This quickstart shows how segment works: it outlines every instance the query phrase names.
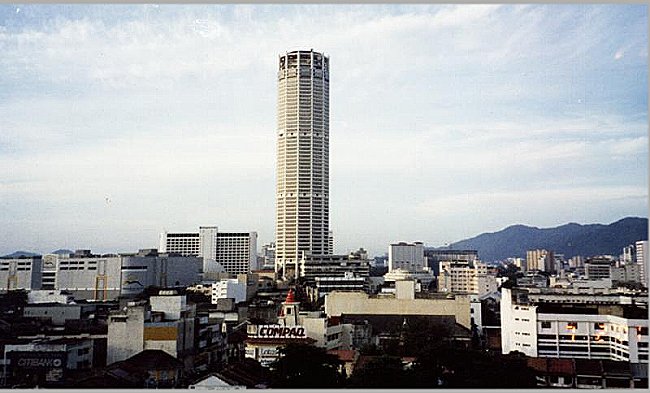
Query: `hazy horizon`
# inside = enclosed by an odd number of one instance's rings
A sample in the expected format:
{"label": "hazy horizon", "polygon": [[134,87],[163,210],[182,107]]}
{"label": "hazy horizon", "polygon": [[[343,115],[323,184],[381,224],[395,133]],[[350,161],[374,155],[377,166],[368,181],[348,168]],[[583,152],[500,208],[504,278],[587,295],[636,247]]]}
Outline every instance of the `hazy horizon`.
{"label": "hazy horizon", "polygon": [[383,255],[394,241],[420,241],[436,247],[517,224],[546,228],[573,222],[608,224],[629,216],[648,218],[647,5],[223,5],[0,5],[0,224],[0,256],[17,251],[50,252],[57,249],[90,249],[97,253],[128,252],[157,247],[160,231],[197,231],[199,226],[214,225],[223,231],[258,231],[258,248],[274,239],[277,60],[280,53],[299,48],[318,50],[330,56],[330,227],[334,232],[335,253],[343,253],[363,247],[372,255]]}

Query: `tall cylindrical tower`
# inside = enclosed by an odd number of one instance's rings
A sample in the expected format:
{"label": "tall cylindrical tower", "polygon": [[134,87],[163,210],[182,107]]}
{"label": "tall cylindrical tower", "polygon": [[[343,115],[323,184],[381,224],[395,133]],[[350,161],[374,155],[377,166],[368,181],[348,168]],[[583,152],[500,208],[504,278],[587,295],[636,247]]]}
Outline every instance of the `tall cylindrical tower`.
{"label": "tall cylindrical tower", "polygon": [[276,271],[282,270],[284,277],[297,276],[298,266],[302,253],[316,255],[328,254],[329,210],[329,58],[321,53],[310,51],[291,51],[279,57],[278,82],[277,165],[276,209]]}

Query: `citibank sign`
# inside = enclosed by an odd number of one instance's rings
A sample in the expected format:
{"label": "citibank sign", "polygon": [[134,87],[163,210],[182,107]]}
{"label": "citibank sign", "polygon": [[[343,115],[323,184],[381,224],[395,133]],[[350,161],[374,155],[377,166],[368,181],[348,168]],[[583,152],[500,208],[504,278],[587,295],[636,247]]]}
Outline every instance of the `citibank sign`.
{"label": "citibank sign", "polygon": [[249,326],[248,332],[250,337],[265,338],[307,338],[304,326],[265,325],[258,325],[256,326]]}

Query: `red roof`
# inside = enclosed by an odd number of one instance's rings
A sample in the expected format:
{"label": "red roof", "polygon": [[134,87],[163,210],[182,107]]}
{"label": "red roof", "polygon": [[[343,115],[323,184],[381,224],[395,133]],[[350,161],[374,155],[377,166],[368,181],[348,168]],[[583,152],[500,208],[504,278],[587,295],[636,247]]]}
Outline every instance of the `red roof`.
{"label": "red roof", "polygon": [[575,367],[573,359],[548,358],[548,372],[552,374],[566,375],[570,376],[575,375]]}
{"label": "red roof", "polygon": [[527,365],[531,368],[537,371],[542,371],[540,372],[546,373],[547,369],[547,363],[546,358],[528,358],[527,361]]}
{"label": "red roof", "polygon": [[292,289],[290,289],[288,293],[284,303],[296,303],[295,298],[294,290]]}
{"label": "red roof", "polygon": [[327,353],[330,354],[335,355],[339,358],[338,359],[344,362],[354,362],[355,358],[357,354],[357,351],[353,350],[328,350]]}

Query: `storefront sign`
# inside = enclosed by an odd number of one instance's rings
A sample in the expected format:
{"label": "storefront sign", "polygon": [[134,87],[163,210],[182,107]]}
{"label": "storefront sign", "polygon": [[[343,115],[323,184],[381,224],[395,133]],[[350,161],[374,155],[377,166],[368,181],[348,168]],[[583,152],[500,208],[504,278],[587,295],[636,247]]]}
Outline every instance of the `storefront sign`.
{"label": "storefront sign", "polygon": [[252,325],[248,327],[248,333],[249,337],[262,338],[306,338],[306,332],[304,327],[299,325],[295,326],[271,325]]}

